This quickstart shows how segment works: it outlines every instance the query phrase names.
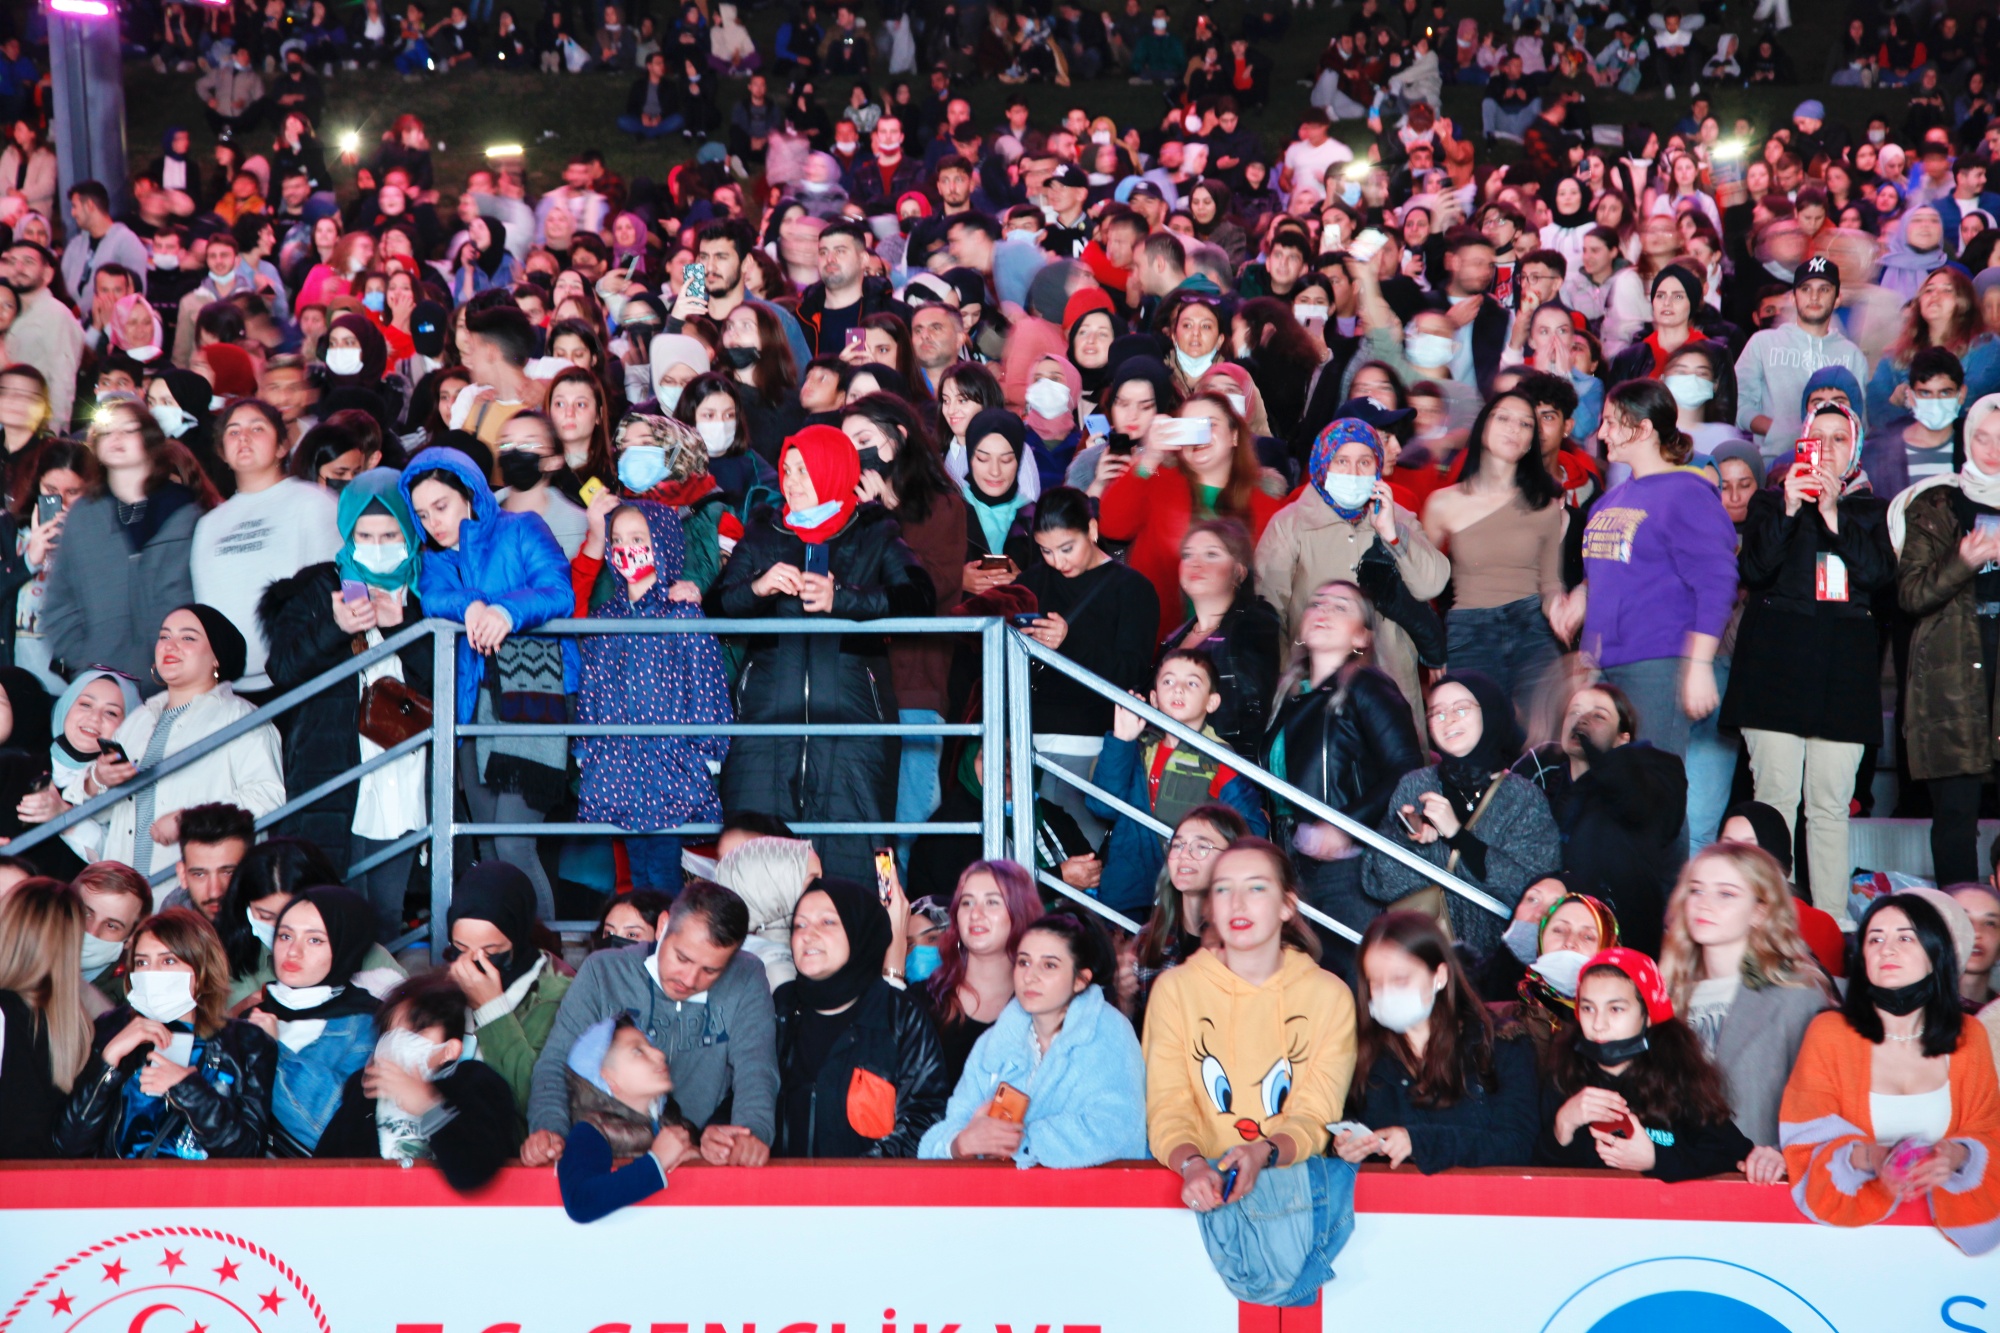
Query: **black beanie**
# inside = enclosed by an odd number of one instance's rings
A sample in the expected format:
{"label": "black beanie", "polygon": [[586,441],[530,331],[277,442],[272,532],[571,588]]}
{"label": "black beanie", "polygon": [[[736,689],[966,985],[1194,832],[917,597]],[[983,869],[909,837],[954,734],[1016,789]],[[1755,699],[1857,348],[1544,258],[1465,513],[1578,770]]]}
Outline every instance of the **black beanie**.
{"label": "black beanie", "polygon": [[247,662],[247,644],[243,635],[223,613],[208,605],[193,602],[177,609],[191,613],[202,623],[218,665],[218,679],[227,682],[237,680],[245,673]]}

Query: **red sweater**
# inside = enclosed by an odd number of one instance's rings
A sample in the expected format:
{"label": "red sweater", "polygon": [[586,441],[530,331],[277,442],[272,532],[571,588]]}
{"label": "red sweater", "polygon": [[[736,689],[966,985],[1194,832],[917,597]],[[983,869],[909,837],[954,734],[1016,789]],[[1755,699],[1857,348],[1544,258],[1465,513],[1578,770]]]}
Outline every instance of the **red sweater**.
{"label": "red sweater", "polygon": [[[1183,599],[1178,580],[1180,544],[1195,520],[1193,490],[1186,473],[1175,467],[1142,478],[1135,467],[1108,486],[1099,503],[1099,530],[1108,539],[1131,542],[1125,563],[1151,581],[1159,598],[1161,621],[1155,636],[1156,642],[1183,619]],[[1250,497],[1249,531],[1254,547],[1271,518],[1284,506],[1285,501],[1253,488]]]}

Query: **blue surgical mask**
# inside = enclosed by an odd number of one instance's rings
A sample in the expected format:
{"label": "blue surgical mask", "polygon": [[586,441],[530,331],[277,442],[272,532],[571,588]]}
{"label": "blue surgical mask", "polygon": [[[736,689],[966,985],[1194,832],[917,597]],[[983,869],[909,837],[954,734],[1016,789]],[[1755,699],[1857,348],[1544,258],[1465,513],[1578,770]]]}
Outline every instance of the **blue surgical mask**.
{"label": "blue surgical mask", "polygon": [[365,294],[362,301],[364,307],[373,312],[379,314],[385,310],[385,293],[377,291],[372,291]]}
{"label": "blue surgical mask", "polygon": [[659,390],[658,397],[658,403],[663,414],[671,414],[677,407],[685,387],[681,385],[662,385]]}
{"label": "blue surgical mask", "polygon": [[177,403],[153,404],[148,410],[169,438],[180,439],[192,426],[195,420]]}
{"label": "blue surgical mask", "polygon": [[668,474],[665,449],[659,446],[647,445],[633,445],[620,454],[618,461],[618,474],[620,482],[633,494],[643,494],[664,481]]}
{"label": "blue surgical mask", "polygon": [[1374,475],[1358,475],[1331,473],[1325,478],[1324,488],[1333,505],[1340,510],[1353,512],[1364,509],[1372,499],[1377,480]]}
{"label": "blue surgical mask", "polygon": [[1919,425],[1928,430],[1938,431],[1948,429],[1961,415],[1962,403],[1958,397],[1939,399],[1918,397],[1913,399],[1913,413]]}
{"label": "blue surgical mask", "polygon": [[362,569],[379,576],[388,576],[400,568],[408,558],[408,546],[399,541],[385,544],[365,544],[357,543],[352,547],[353,561]]}
{"label": "blue surgical mask", "polygon": [[1713,399],[1715,388],[1714,382],[1700,375],[1668,375],[1662,380],[1680,408],[1691,410],[1701,407]]}
{"label": "blue surgical mask", "polygon": [[795,510],[787,512],[784,517],[784,523],[795,529],[810,529],[818,527],[829,521],[839,512],[841,505],[840,500],[829,500],[804,510]]}
{"label": "blue surgical mask", "polygon": [[905,962],[905,973],[907,981],[912,984],[922,983],[938,971],[941,966],[941,958],[938,948],[933,945],[918,945],[909,949]]}
{"label": "blue surgical mask", "polygon": [[1184,373],[1192,380],[1197,380],[1204,375],[1217,358],[1214,351],[1202,357],[1191,357],[1176,347],[1174,353],[1177,362]]}

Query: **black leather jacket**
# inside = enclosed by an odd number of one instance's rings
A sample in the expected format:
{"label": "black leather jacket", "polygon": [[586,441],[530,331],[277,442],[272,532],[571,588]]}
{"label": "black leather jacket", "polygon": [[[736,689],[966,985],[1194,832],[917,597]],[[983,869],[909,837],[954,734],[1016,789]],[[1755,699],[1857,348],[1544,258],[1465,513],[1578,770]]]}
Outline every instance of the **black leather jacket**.
{"label": "black leather jacket", "polygon": [[[1247,580],[1214,632],[1200,645],[1215,664],[1222,702],[1209,720],[1216,733],[1237,752],[1249,758],[1258,754],[1282,665],[1279,647],[1280,627],[1276,611],[1253,592]],[[1191,619],[1177,626],[1161,643],[1159,656],[1180,645],[1194,628]]]}
{"label": "black leather jacket", "polygon": [[[1382,821],[1395,786],[1405,773],[1425,765],[1426,757],[1416,734],[1409,705],[1391,677],[1373,667],[1354,668],[1342,689],[1343,671],[1332,674],[1318,687],[1289,695],[1280,705],[1266,739],[1266,763],[1299,788],[1359,822],[1374,827]],[[1282,768],[1276,763],[1276,744],[1283,737]]]}
{"label": "black leather jacket", "polygon": [[[216,1035],[206,1040],[196,1072],[168,1090],[164,1099],[170,1109],[155,1140],[156,1145],[189,1127],[209,1158],[257,1158],[266,1152],[277,1063],[277,1044],[259,1028],[245,1020],[228,1020]],[[130,1006],[121,1006],[96,1020],[93,1052],[56,1122],[55,1139],[58,1154],[68,1158],[119,1157],[118,1131],[123,1117],[125,1085],[139,1074],[150,1046],[142,1045],[116,1067],[104,1064],[102,1051],[136,1016]]]}
{"label": "black leather jacket", "polygon": [[[773,1155],[781,1157],[828,1158],[915,1158],[922,1134],[943,1115],[951,1091],[940,1040],[930,1017],[911,996],[878,979],[857,1000],[848,1026],[834,1041],[816,1078],[808,1084],[796,1068],[800,1008],[794,983],[786,983],[774,994],[781,1087]],[[896,1092],[894,1128],[881,1138],[866,1137],[854,1128],[847,1113],[855,1072],[863,1070],[893,1085]],[[795,1123],[802,1111],[803,1132]]]}

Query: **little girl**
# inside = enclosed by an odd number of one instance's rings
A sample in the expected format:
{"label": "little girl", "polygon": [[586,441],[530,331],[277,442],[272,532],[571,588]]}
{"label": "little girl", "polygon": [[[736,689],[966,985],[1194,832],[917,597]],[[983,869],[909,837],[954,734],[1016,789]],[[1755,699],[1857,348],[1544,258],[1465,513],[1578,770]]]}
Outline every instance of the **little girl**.
{"label": "little girl", "polygon": [[[727,680],[716,639],[703,633],[600,634],[584,638],[577,717],[586,724],[728,724],[732,719]],[[579,819],[614,823],[631,830],[665,829],[692,822],[720,821],[722,811],[710,775],[709,760],[720,761],[727,752],[728,738],[704,735],[665,737],[586,736],[575,742],[582,779]],[[623,504],[609,515],[606,556],[625,588],[595,612],[604,619],[698,618],[700,593],[682,579],[684,551],[681,523],[672,509],[642,500]],[[633,886],[675,894],[681,886],[680,840],[670,834],[626,839]]]}

